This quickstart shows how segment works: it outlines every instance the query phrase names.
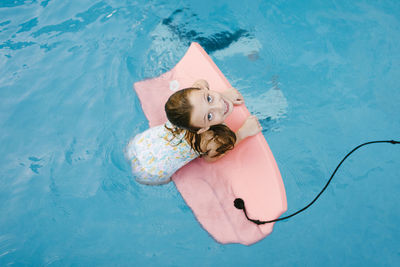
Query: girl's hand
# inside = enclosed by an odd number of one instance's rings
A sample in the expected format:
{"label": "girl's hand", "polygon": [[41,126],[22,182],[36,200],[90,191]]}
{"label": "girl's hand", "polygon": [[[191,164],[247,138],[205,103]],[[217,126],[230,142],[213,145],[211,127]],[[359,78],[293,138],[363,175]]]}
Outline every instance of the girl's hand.
{"label": "girl's hand", "polygon": [[232,87],[222,93],[225,97],[229,99],[234,105],[239,105],[244,103],[244,101],[243,97],[240,92],[236,89]]}
{"label": "girl's hand", "polygon": [[192,86],[193,87],[202,89],[206,89],[209,90],[209,85],[207,81],[203,79],[200,79],[196,81]]}
{"label": "girl's hand", "polygon": [[237,136],[237,143],[246,138],[247,137],[255,135],[260,132],[261,132],[262,128],[256,116],[252,115],[250,116],[249,116],[241,127],[237,132],[236,134]]}

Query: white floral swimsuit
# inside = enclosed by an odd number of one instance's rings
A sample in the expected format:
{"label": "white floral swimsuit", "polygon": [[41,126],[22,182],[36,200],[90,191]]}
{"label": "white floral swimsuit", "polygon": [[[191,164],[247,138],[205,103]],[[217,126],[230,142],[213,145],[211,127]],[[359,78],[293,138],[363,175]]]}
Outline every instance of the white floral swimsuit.
{"label": "white floral swimsuit", "polygon": [[[180,168],[199,156],[199,154],[193,150],[184,138],[184,132],[174,138],[173,134],[165,128],[165,124],[164,124],[149,129],[137,135],[132,139],[129,142],[126,148],[126,156],[130,161],[133,173],[137,181],[144,184],[161,184],[168,183],[172,175]],[[167,121],[166,125],[170,128],[173,127],[171,123]]]}

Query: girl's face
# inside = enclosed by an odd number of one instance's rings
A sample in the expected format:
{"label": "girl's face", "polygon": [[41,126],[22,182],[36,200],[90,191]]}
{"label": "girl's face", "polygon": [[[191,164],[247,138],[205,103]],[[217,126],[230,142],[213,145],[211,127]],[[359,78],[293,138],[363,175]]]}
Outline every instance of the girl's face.
{"label": "girl's face", "polygon": [[194,90],[189,93],[188,98],[193,108],[192,107],[191,117],[190,121],[192,126],[196,127],[201,128],[198,133],[206,131],[210,126],[223,123],[226,118],[230,115],[233,110],[233,104],[230,100],[226,98],[219,92],[205,89],[201,89],[199,90]]}

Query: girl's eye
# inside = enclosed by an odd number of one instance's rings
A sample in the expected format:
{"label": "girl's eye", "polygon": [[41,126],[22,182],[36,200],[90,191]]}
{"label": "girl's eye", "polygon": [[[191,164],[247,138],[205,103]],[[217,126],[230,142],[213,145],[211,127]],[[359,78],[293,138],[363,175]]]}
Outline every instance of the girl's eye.
{"label": "girl's eye", "polygon": [[207,98],[207,100],[210,104],[212,101],[212,96],[208,95]]}
{"label": "girl's eye", "polygon": [[207,118],[210,122],[213,118],[213,117],[212,113],[208,113]]}

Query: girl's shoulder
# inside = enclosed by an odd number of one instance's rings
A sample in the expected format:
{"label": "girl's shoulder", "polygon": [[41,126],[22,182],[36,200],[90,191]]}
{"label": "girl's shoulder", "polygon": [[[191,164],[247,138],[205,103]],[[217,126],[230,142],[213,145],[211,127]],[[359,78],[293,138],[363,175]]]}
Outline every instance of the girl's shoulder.
{"label": "girl's shoulder", "polygon": [[161,124],[161,125],[154,126],[149,128],[142,132],[138,133],[135,137],[136,139],[147,140],[146,142],[154,142],[158,143],[159,141],[156,139],[167,139],[165,138],[169,137],[170,133],[165,127],[165,124]]}
{"label": "girl's shoulder", "polygon": [[214,139],[215,137],[215,133],[212,131],[206,131],[201,134],[201,143],[207,143]]}
{"label": "girl's shoulder", "polygon": [[221,145],[221,143],[217,141],[217,137],[215,133],[212,131],[207,131],[202,134],[201,139],[200,146],[202,151],[203,151],[202,155],[205,160],[208,161],[214,161],[210,159],[214,158],[216,159],[222,154],[217,152]]}
{"label": "girl's shoulder", "polygon": [[163,126],[164,131],[168,136],[176,138],[181,139],[185,136],[186,131],[178,128],[174,126],[171,122],[167,121]]}
{"label": "girl's shoulder", "polygon": [[236,134],[225,125],[221,124],[212,126],[209,130],[203,133],[201,139],[202,139],[201,143],[201,147],[202,151],[205,151],[205,155],[210,158],[218,158],[233,148],[236,142]]}
{"label": "girl's shoulder", "polygon": [[216,150],[218,148],[219,144],[215,141],[216,135],[213,131],[208,130],[208,131],[202,133],[200,137],[201,137],[200,142],[200,148],[203,153],[206,154],[210,151]]}

